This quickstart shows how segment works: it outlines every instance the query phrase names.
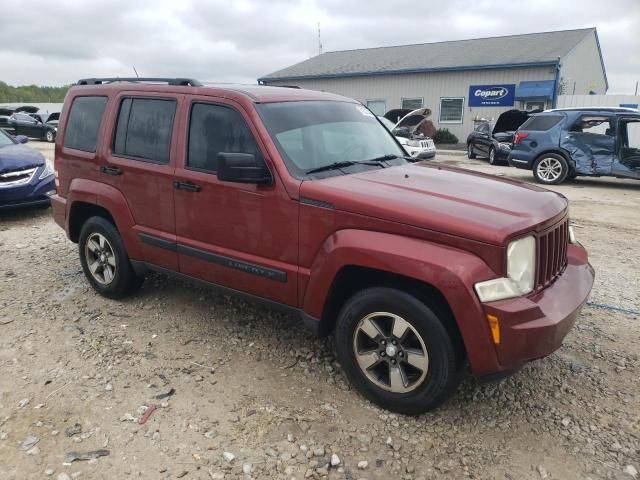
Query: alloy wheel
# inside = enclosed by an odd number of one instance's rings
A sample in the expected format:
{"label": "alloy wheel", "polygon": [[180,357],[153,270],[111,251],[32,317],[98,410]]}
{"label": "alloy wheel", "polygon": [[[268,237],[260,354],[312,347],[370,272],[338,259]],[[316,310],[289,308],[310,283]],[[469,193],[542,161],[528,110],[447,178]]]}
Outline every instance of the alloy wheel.
{"label": "alloy wheel", "polygon": [[105,236],[99,233],[92,233],[87,239],[85,247],[85,255],[88,268],[95,281],[102,285],[108,285],[114,280],[116,272],[116,258],[113,248]]}
{"label": "alloy wheel", "polygon": [[48,142],[52,142],[54,141],[54,137],[53,132],[49,131],[47,131],[46,135],[46,139]]}
{"label": "alloy wheel", "polygon": [[489,163],[493,165],[495,162],[495,149],[493,148],[491,148],[489,152]]}
{"label": "alloy wheel", "polygon": [[557,158],[548,157],[541,160],[538,164],[537,169],[538,177],[544,181],[550,183],[556,181],[562,175],[563,165]]}
{"label": "alloy wheel", "polygon": [[357,364],[362,372],[369,380],[382,389],[395,393],[406,393],[412,391],[421,385],[427,374],[429,366],[429,358],[425,343],[421,336],[411,324],[400,316],[387,312],[374,312],[361,319],[356,326],[353,338],[353,350]]}

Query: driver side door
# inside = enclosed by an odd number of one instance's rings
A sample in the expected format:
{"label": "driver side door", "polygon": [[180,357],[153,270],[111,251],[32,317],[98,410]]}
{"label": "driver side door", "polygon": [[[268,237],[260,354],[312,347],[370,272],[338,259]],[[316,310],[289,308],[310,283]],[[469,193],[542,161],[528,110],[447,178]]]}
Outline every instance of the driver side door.
{"label": "driver side door", "polygon": [[[186,125],[181,143],[181,158],[175,172],[174,190],[177,245],[180,270],[183,274],[291,306],[297,306],[298,252],[298,203],[290,198],[266,155],[266,150],[243,108],[231,100],[193,97],[182,114]],[[271,185],[224,182],[217,178],[217,155],[221,153],[250,153],[265,161],[274,179]]]}

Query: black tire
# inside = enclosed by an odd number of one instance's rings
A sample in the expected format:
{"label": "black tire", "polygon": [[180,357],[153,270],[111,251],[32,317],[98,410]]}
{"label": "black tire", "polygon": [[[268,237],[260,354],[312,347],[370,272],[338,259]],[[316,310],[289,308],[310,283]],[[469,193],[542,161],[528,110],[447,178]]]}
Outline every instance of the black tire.
{"label": "black tire", "polygon": [[[542,155],[534,162],[533,169],[533,175],[537,182],[546,185],[556,185],[562,183],[567,177],[569,173],[569,167],[565,158],[561,155],[553,153],[547,153]],[[551,169],[558,174],[551,173]],[[546,168],[546,165],[550,165],[549,169]]]}
{"label": "black tire", "polygon": [[469,159],[474,159],[476,158],[476,154],[474,152],[474,148],[472,143],[469,143],[467,146],[467,155]]}
{"label": "black tire", "polygon": [[[358,391],[371,401],[385,409],[399,413],[413,415],[425,412],[438,406],[448,398],[456,388],[460,379],[454,345],[445,327],[434,311],[415,297],[403,291],[385,287],[375,287],[360,291],[348,300],[340,311],[337,321],[336,334],[337,356],[347,376]],[[398,316],[412,327],[414,332],[420,336],[426,351],[428,362],[425,375],[414,381],[413,390],[403,393],[391,391],[391,373],[388,374],[389,384],[386,389],[376,384],[360,366],[356,357],[358,335],[362,335],[361,323],[375,312],[387,312]],[[392,372],[391,358],[398,358],[397,366],[401,364],[402,353],[390,357],[388,353],[384,359],[376,349],[384,347],[373,346],[377,360],[376,366]],[[382,382],[382,377],[378,377],[378,381]]]}
{"label": "black tire", "polygon": [[490,165],[496,165],[499,163],[498,162],[495,156],[495,149],[492,145],[492,147],[490,147],[488,159]]}
{"label": "black tire", "polygon": [[[128,296],[139,288],[144,279],[135,273],[127,255],[124,245],[116,228],[111,222],[101,217],[94,216],[89,218],[83,225],[80,234],[78,244],[81,264],[85,275],[91,285],[99,294],[112,299],[118,299]],[[106,274],[102,274],[105,284],[99,280],[100,272],[92,273],[90,269],[88,256],[96,254],[87,252],[89,241],[101,236],[106,240],[107,250],[112,251],[113,267],[113,273],[110,281],[106,282]]]}
{"label": "black tire", "polygon": [[45,134],[45,140],[50,143],[54,143],[55,141],[56,135],[54,131],[50,130],[48,130]]}

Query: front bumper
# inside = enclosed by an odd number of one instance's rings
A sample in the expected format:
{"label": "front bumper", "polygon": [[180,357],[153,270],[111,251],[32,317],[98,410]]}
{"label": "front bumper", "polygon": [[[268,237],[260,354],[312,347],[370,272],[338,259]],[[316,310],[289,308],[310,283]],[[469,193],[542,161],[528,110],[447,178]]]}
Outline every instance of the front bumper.
{"label": "front bumper", "polygon": [[436,148],[430,149],[431,148],[412,147],[407,145],[403,145],[405,149],[410,156],[419,160],[430,159],[434,157],[436,153]]}
{"label": "front bumper", "polygon": [[549,355],[558,349],[575,322],[592,289],[595,276],[594,270],[588,262],[586,251],[578,244],[571,244],[568,248],[568,265],[562,274],[547,288],[531,295],[484,304],[485,314],[495,315],[499,320],[500,328],[500,343],[495,346],[499,367],[498,371],[514,369],[529,361]]}
{"label": "front bumper", "polygon": [[50,202],[50,196],[56,191],[54,176],[52,175],[39,181],[36,176],[40,174],[40,168],[34,176],[35,180],[23,185],[12,187],[0,188],[0,210],[4,210],[48,205]]}

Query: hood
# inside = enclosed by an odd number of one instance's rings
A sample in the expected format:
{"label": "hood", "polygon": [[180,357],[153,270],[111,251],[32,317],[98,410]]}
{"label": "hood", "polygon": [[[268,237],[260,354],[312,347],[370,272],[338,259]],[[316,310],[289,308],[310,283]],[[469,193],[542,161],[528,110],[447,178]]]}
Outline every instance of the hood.
{"label": "hood", "polygon": [[494,135],[501,132],[514,132],[530,117],[530,112],[514,109],[502,113],[498,118],[493,129],[492,134]]}
{"label": "hood", "polygon": [[422,108],[414,110],[407,114],[399,120],[395,126],[395,128],[406,127],[415,127],[422,121],[430,116],[432,112],[429,108]]}
{"label": "hood", "polygon": [[419,163],[303,182],[301,189],[301,196],[333,204],[336,209],[422,228],[496,245],[505,245],[507,238],[533,230],[540,224],[564,213],[567,207],[567,200],[557,193],[526,183],[454,168]]}
{"label": "hood", "polygon": [[12,171],[34,167],[44,165],[45,159],[43,155],[37,150],[21,144],[16,144],[3,147],[0,147],[0,174]]}

